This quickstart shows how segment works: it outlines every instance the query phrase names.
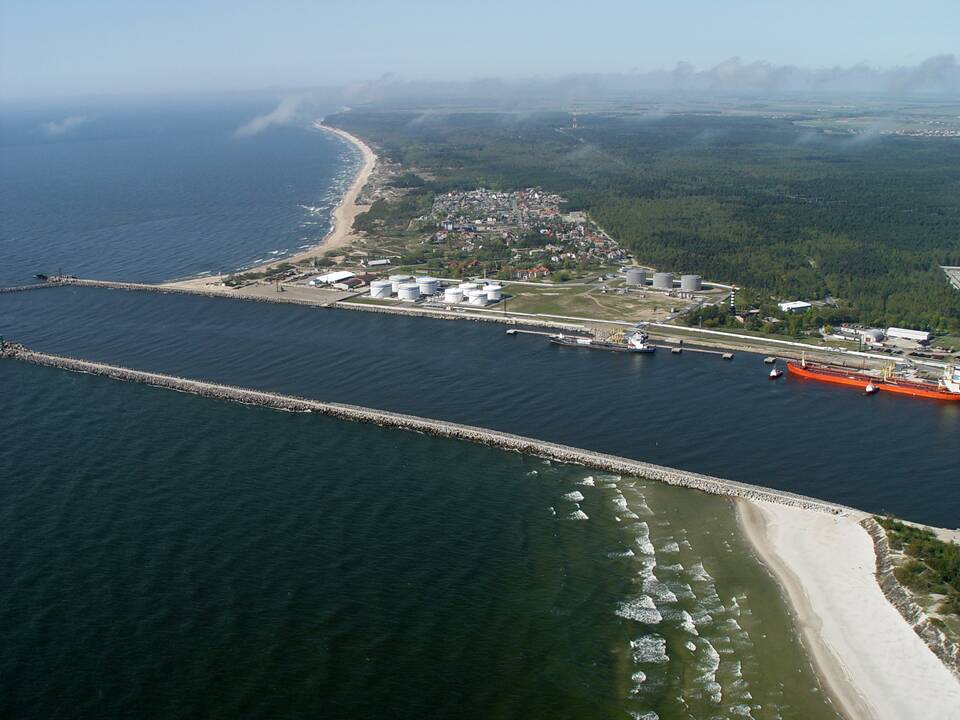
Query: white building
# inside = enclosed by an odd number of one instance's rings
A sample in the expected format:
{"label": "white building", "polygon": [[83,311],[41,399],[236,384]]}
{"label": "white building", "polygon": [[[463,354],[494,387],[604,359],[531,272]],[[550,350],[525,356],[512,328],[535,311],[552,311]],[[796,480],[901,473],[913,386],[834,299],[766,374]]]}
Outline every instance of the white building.
{"label": "white building", "polygon": [[904,340],[919,343],[928,343],[932,338],[932,334],[928,332],[902,328],[890,327],[886,331],[886,336],[891,339]]}
{"label": "white building", "polygon": [[321,275],[313,278],[308,284],[312,286],[316,286],[336,283],[354,277],[354,273],[347,271],[336,271]]}
{"label": "white building", "polygon": [[812,307],[811,303],[803,301],[792,301],[790,302],[783,302],[778,304],[779,309],[783,312],[790,313],[803,313],[807,311]]}

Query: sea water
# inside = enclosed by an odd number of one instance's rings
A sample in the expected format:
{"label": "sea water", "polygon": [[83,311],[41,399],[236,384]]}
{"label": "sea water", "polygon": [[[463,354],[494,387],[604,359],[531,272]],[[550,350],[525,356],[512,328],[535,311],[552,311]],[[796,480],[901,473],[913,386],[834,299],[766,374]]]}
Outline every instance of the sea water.
{"label": "sea water", "polygon": [[7,390],[0,425],[0,545],[5,569],[0,591],[0,714],[9,717],[246,717],[685,718],[690,717],[835,718],[794,633],[773,581],[742,543],[729,500],[448,440],[299,414],[235,405],[111,380],[6,362],[0,364],[0,385]]}
{"label": "sea water", "polygon": [[[25,284],[37,273],[54,274],[59,270],[76,276],[136,281],[157,281],[205,273],[225,272],[280,258],[320,241],[328,233],[330,213],[359,167],[359,152],[342,138],[312,127],[312,117],[303,116],[250,135],[241,130],[250,120],[273,110],[276,98],[252,99],[213,98],[190,103],[120,102],[5,110],[0,116],[0,285]],[[63,126],[64,115],[76,120]]]}

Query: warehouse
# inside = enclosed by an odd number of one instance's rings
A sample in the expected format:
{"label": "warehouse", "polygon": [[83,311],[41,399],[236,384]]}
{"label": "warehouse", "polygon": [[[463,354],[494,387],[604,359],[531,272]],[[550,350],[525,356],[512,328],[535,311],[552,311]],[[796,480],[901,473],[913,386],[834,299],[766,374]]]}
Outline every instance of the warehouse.
{"label": "warehouse", "polygon": [[891,340],[897,340],[913,342],[921,344],[928,344],[932,339],[932,334],[928,332],[902,328],[890,327],[886,331],[887,338]]}

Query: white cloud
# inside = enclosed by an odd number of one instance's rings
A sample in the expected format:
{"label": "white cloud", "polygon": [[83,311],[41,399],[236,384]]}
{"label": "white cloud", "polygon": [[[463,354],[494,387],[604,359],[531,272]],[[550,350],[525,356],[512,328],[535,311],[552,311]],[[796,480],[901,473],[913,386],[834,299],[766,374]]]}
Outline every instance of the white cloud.
{"label": "white cloud", "polygon": [[275,109],[268,113],[257,116],[237,129],[234,133],[236,137],[247,137],[255,135],[275,125],[283,125],[292,122],[296,117],[299,109],[305,99],[305,95],[294,95],[283,98]]}
{"label": "white cloud", "polygon": [[76,127],[84,124],[90,121],[88,117],[80,115],[72,115],[58,121],[52,121],[44,123],[39,127],[48,135],[56,136],[66,134]]}

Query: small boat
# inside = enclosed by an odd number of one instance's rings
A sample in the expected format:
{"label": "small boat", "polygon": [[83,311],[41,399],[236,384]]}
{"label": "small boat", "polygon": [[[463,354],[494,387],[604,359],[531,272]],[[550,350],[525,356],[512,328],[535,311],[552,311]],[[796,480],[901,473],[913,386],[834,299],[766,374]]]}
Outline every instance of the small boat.
{"label": "small boat", "polygon": [[770,380],[775,380],[783,375],[783,371],[775,367],[771,369],[771,370],[768,376]]}
{"label": "small boat", "polygon": [[865,388],[865,394],[870,395],[874,394],[878,392],[878,388],[870,381]]}
{"label": "small boat", "polygon": [[769,356],[764,359],[764,363],[770,365],[775,364],[776,362],[776,357],[770,356]]}

